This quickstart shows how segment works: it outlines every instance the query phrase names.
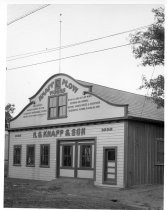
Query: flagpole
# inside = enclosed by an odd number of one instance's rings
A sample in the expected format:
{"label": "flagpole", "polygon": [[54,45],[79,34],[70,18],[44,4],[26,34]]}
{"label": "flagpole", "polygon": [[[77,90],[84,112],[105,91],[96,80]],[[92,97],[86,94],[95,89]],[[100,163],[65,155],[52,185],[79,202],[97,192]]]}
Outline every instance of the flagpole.
{"label": "flagpole", "polygon": [[60,28],[59,41],[59,74],[61,71],[61,25],[62,23],[61,18],[62,14],[60,14],[60,19],[59,24],[60,22]]}

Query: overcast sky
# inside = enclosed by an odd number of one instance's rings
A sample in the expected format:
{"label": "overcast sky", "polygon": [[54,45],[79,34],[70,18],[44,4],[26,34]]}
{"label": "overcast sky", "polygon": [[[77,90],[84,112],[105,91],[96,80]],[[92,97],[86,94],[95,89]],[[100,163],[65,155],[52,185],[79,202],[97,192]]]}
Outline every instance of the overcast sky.
{"label": "overcast sky", "polygon": [[[20,54],[59,47],[59,14],[62,13],[62,46],[93,39],[133,29],[138,27],[145,26],[153,23],[154,17],[151,10],[163,5],[145,4],[121,4],[117,5],[113,4],[103,4],[83,5],[79,4],[61,5],[51,5],[31,15],[12,24],[7,27],[7,57]],[[137,90],[141,84],[141,78],[143,74],[150,78],[153,70],[153,67],[145,67],[139,66],[140,60],[135,60],[130,46],[119,48],[91,54],[63,60],[61,62],[61,73],[68,74],[74,78],[118,89],[140,94],[145,94],[147,90]],[[35,94],[44,82],[51,76],[59,72],[59,62],[57,61],[45,64],[12,70],[15,67],[19,67],[25,65],[59,58],[58,51],[50,53],[46,53],[36,56],[11,61],[7,61],[7,68],[11,69],[6,72],[6,103],[14,103],[16,107],[14,116],[19,113],[29,102],[28,98]],[[62,50],[62,58],[87,52],[99,50],[116,46],[123,45],[128,43],[128,33],[119,35],[80,45]],[[8,22],[30,11],[40,7],[42,5],[14,5],[10,4],[7,9],[7,20]],[[160,67],[156,67],[155,76],[164,69]]]}

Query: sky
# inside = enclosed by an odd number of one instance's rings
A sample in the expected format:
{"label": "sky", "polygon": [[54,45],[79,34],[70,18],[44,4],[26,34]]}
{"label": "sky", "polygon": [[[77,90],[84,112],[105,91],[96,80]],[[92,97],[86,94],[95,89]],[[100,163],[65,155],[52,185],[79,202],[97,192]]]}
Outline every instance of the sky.
{"label": "sky", "polygon": [[[6,83],[5,104],[10,103],[15,104],[16,109],[13,116],[16,116],[29,102],[29,98],[34,95],[47,79],[53,75],[59,72],[59,61],[23,68],[13,69],[13,68],[40,62],[43,62],[59,58],[59,51],[55,51],[51,53],[45,53],[38,55],[10,61],[11,58],[17,58],[12,56],[59,47],[60,43],[60,14],[62,14],[61,19],[61,44],[62,46],[98,38],[152,24],[155,20],[151,9],[156,8],[164,5],[152,4],[61,4],[51,4],[45,8],[18,21],[7,26],[7,44],[6,48],[7,60],[6,64],[8,71],[6,71]],[[113,88],[139,94],[146,94],[147,90],[139,90],[139,87],[142,83],[142,75],[146,75],[147,78],[150,79],[153,71],[153,67],[141,67],[140,60],[136,60],[132,52],[131,46],[125,46],[119,48],[61,60],[61,72],[72,76],[73,78]],[[83,53],[115,47],[129,43],[129,33],[119,35],[60,50],[62,58]],[[41,4],[8,4],[7,9],[7,23],[25,14],[26,13],[42,6]],[[163,71],[163,67],[156,67],[154,77],[158,74]]]}

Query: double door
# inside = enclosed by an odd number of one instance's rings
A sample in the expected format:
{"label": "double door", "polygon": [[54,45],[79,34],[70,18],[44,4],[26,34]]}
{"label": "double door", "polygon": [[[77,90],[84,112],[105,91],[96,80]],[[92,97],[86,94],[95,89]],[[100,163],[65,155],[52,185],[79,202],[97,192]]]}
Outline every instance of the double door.
{"label": "double door", "polygon": [[65,177],[84,178],[88,178],[93,179],[94,177],[94,167],[95,157],[94,159],[95,151],[95,147],[94,140],[62,140],[58,142],[58,146],[57,167],[57,176],[60,177]]}

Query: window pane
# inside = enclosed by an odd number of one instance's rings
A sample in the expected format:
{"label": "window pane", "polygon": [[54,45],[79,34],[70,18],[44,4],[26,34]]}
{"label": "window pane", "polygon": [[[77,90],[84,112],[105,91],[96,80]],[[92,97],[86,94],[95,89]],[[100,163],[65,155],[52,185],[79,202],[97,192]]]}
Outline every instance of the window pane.
{"label": "window pane", "polygon": [[66,116],[66,106],[61,106],[63,107],[59,107],[59,117],[64,116]]}
{"label": "window pane", "polygon": [[49,145],[41,145],[41,165],[43,165],[48,166],[49,164]]}
{"label": "window pane", "polygon": [[164,153],[164,142],[162,141],[157,141],[157,151],[160,152]]}
{"label": "window pane", "polygon": [[82,148],[81,151],[81,166],[84,167],[91,167],[91,145],[84,145],[80,148]]}
{"label": "window pane", "polygon": [[34,165],[35,163],[35,146],[28,146],[27,149],[27,165]]}
{"label": "window pane", "polygon": [[113,150],[109,150],[108,153],[108,160],[111,161],[115,161],[115,149],[111,149]]}
{"label": "window pane", "polygon": [[66,166],[71,167],[72,165],[72,146],[64,146],[63,149],[63,166]]}
{"label": "window pane", "polygon": [[63,96],[59,96],[59,106],[67,105],[66,104],[66,95],[61,95]]}
{"label": "window pane", "polygon": [[57,97],[51,97],[50,100],[49,107],[56,107],[57,103],[57,99],[56,101]]}
{"label": "window pane", "polygon": [[14,148],[14,161],[13,159],[14,162],[12,163],[17,164],[21,164],[21,146],[17,146],[15,147]]}
{"label": "window pane", "polygon": [[57,112],[56,108],[50,108],[50,112],[49,116],[50,118],[54,118],[57,117]]}
{"label": "window pane", "polygon": [[158,163],[162,163],[163,165],[164,161],[164,141],[157,141],[157,161]]}
{"label": "window pane", "polygon": [[164,163],[164,154],[162,153],[157,153],[157,162],[160,163]]}

